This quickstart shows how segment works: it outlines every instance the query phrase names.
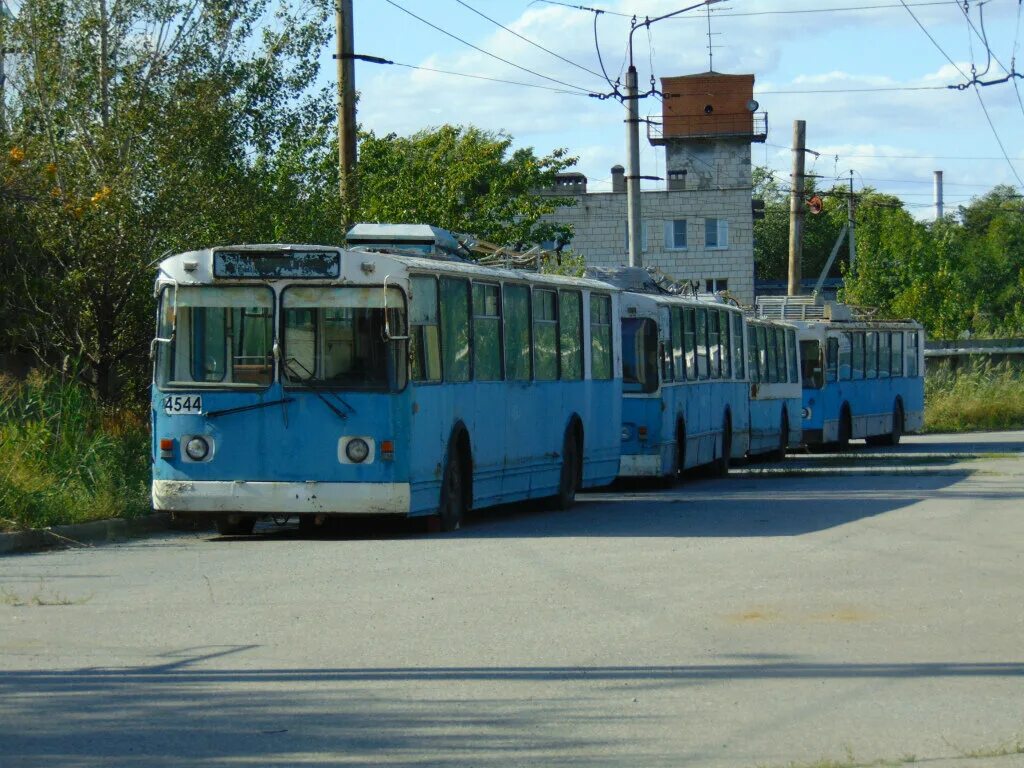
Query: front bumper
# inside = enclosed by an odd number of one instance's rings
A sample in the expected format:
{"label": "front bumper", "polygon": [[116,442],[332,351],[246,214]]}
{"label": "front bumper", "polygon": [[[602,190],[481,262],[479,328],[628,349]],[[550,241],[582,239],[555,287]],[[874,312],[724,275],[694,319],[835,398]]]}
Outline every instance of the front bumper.
{"label": "front bumper", "polygon": [[152,501],[154,510],[193,513],[332,514],[355,515],[408,514],[410,507],[410,486],[406,483],[267,482],[154,480],[152,486]]}
{"label": "front bumper", "polygon": [[660,455],[626,454],[620,457],[619,477],[657,477],[662,475],[662,461]]}

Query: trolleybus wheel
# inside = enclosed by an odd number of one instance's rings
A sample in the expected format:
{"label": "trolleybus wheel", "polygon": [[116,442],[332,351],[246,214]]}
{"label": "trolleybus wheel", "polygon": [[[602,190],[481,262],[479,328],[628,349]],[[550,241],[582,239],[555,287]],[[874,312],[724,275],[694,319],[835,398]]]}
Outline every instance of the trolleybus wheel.
{"label": "trolleybus wheel", "polygon": [[726,477],[728,474],[731,456],[731,442],[732,438],[731,421],[730,417],[726,415],[723,422],[722,443],[722,453],[720,457],[714,465],[714,475],[720,477]]}
{"label": "trolleybus wheel", "polygon": [[255,516],[231,515],[224,515],[216,518],[216,526],[217,530],[220,535],[249,535],[253,532],[256,520]]}
{"label": "trolleybus wheel", "polygon": [[558,494],[555,498],[555,509],[566,511],[574,505],[577,486],[577,480],[579,473],[579,460],[576,440],[570,429],[564,438],[562,461]]}
{"label": "trolleybus wheel", "polygon": [[781,416],[780,427],[779,444],[777,448],[771,452],[770,456],[771,460],[778,461],[782,461],[785,459],[786,449],[788,445],[788,438],[789,428],[787,412],[784,408]]}
{"label": "trolleybus wheel", "polygon": [[465,511],[461,461],[456,452],[452,451],[447,459],[443,477],[439,513],[440,527],[442,531],[448,532],[456,530],[460,527]]}
{"label": "trolleybus wheel", "polygon": [[848,409],[845,405],[841,412],[840,416],[836,446],[838,451],[844,451],[848,450],[851,437],[851,417]]}
{"label": "trolleybus wheel", "polygon": [[898,445],[902,436],[903,419],[904,419],[902,404],[898,399],[894,406],[891,429],[890,433],[875,436],[868,438],[867,442],[871,445],[888,446],[893,446]]}

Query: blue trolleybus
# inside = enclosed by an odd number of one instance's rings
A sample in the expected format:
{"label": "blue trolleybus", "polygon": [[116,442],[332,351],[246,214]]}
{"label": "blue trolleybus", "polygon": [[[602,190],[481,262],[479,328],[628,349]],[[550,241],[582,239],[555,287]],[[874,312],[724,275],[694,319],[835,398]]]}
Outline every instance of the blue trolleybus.
{"label": "blue trolleybus", "polygon": [[903,434],[918,431],[924,423],[924,331],[919,323],[907,320],[876,320],[850,306],[836,303],[818,303],[807,297],[759,300],[758,311],[763,316],[784,316],[797,327],[803,383],[803,439],[809,445],[826,444],[845,449],[851,439],[864,438],[870,445],[895,445]]}
{"label": "blue trolleybus", "polygon": [[[444,530],[456,529],[471,508],[548,496],[558,508],[571,506],[577,489],[608,484],[619,470],[621,369],[618,290],[601,282],[483,267],[442,253],[459,245],[442,229],[403,226],[398,234],[417,236],[391,247],[344,249],[314,246],[256,245],[211,248],[176,255],[161,262],[155,288],[159,304],[152,403],[154,463],[152,497],[154,509],[214,519],[222,534],[246,534],[261,516],[298,517],[301,524],[317,524],[332,516],[374,514],[437,515]],[[377,236],[388,241],[388,227],[377,226]]]}
{"label": "blue trolleybus", "polygon": [[748,374],[750,382],[749,409],[749,455],[765,454],[776,460],[784,459],[787,447],[800,445],[802,437],[801,422],[802,394],[796,327],[790,324],[746,317],[748,363]]}
{"label": "blue trolleybus", "polygon": [[624,289],[621,304],[623,391],[620,476],[674,478],[685,469],[711,464],[720,475],[726,473],[731,458],[743,457],[748,449],[748,413],[743,328],[744,320],[741,309],[710,296],[703,298],[673,295],[656,285],[647,271],[638,268],[594,269],[587,273]]}

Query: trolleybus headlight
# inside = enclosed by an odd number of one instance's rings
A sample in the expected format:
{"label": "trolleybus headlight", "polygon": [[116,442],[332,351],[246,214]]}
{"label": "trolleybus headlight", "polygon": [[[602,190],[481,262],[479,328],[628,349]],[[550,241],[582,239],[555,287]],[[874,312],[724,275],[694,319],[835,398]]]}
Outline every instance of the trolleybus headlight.
{"label": "trolleybus headlight", "polygon": [[369,447],[366,441],[361,438],[353,438],[346,443],[345,452],[348,459],[354,463],[361,463],[366,460],[369,454]]}
{"label": "trolleybus headlight", "polygon": [[188,457],[194,461],[203,461],[209,455],[210,447],[208,442],[203,436],[194,436],[188,440],[185,446],[185,452]]}
{"label": "trolleybus headlight", "polygon": [[623,425],[621,432],[621,437],[622,441],[629,441],[632,437],[632,428],[628,425]]}

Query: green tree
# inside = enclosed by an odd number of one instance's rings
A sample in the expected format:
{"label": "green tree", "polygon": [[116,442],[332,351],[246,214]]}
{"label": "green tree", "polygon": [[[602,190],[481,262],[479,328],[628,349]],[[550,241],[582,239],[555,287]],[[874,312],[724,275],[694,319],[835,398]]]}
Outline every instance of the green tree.
{"label": "green tree", "polygon": [[556,174],[576,161],[563,148],[538,158],[531,149],[512,149],[512,139],[508,134],[484,131],[473,127],[446,125],[405,137],[389,134],[380,138],[371,131],[361,134],[359,163],[360,217],[363,221],[430,224],[458,232],[470,233],[500,245],[533,244],[562,237],[567,242],[572,233],[568,226],[541,221],[541,217],[571,203],[571,199],[541,194],[541,190],[552,185]]}
{"label": "green tree", "polygon": [[331,122],[330,94],[311,91],[320,51],[331,32],[329,0],[276,5],[277,24],[265,25],[270,0],[25,0],[16,18],[0,21],[0,46],[16,52],[8,62],[5,151],[18,155],[20,200],[15,205],[35,237],[34,249],[8,248],[8,307],[19,319],[6,342],[29,346],[44,363],[71,356],[88,362],[101,395],[113,396],[117,375],[141,371],[151,330],[150,263],[163,252],[222,242],[263,240],[286,231],[296,240],[340,239],[340,233],[312,220],[302,196],[302,161],[309,139]]}

